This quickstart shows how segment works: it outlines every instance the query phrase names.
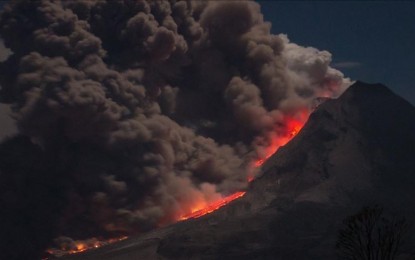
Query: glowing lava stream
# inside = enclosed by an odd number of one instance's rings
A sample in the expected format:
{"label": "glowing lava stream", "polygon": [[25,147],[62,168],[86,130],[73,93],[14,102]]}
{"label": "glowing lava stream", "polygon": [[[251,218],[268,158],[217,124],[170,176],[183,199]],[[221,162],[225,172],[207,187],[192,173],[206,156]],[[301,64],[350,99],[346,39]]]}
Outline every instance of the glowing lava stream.
{"label": "glowing lava stream", "polygon": [[[258,168],[262,166],[265,161],[269,158],[282,146],[289,142],[301,129],[308,118],[309,112],[304,111],[299,113],[296,118],[286,117],[283,129],[279,135],[276,135],[271,138],[271,144],[263,150],[262,158],[259,158],[252,163],[252,168]],[[246,192],[244,191],[239,191],[215,201],[208,203],[207,206],[205,202],[193,206],[190,213],[180,216],[176,221],[182,221],[194,218],[198,218],[213,212],[233,201],[244,196]],[[83,252],[90,249],[96,248],[119,241],[126,239],[128,237],[122,237],[118,238],[101,241],[93,239],[85,241],[75,241],[71,247],[58,249],[55,248],[45,251],[50,255],[57,257],[69,254],[73,254]],[[253,180],[255,176],[249,175],[247,181],[250,182]],[[47,257],[42,259],[49,259]]]}
{"label": "glowing lava stream", "polygon": [[42,258],[42,260],[46,260],[49,259],[49,256],[59,257],[69,254],[74,254],[83,252],[94,248],[98,248],[112,243],[124,240],[128,238],[127,236],[122,236],[124,237],[115,238],[104,240],[99,240],[94,238],[82,241],[73,241],[73,243],[74,244],[68,245],[64,248],[59,249],[55,248],[51,248],[46,250],[46,253],[49,255],[46,257]]}
{"label": "glowing lava stream", "polygon": [[[309,112],[304,111],[299,114],[299,119],[287,117],[285,123],[285,130],[283,135],[279,135],[272,138],[271,144],[265,149],[263,157],[258,159],[253,162],[253,167],[258,168],[262,166],[264,162],[268,159],[282,146],[288,143],[301,129],[305,123],[308,118]],[[180,216],[178,220],[181,221],[193,218],[198,218],[210,213],[245,195],[246,191],[240,191],[213,202],[206,206],[204,205],[200,206],[198,205],[194,207],[189,214],[184,215]],[[254,176],[248,176],[248,182],[254,181]]]}
{"label": "glowing lava stream", "polygon": [[232,201],[245,195],[246,192],[242,191],[240,191],[232,194],[226,197],[214,202],[207,206],[201,209],[197,209],[192,211],[190,214],[183,216],[179,218],[179,221],[186,220],[192,218],[198,218],[205,215],[210,213],[222,207]]}

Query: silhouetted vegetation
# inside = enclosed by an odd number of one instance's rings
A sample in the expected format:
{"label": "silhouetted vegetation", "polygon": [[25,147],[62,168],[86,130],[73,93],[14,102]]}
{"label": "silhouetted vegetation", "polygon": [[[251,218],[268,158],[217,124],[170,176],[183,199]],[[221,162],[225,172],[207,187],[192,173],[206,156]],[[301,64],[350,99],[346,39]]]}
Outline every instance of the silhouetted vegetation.
{"label": "silhouetted vegetation", "polygon": [[355,215],[351,216],[344,220],[344,228],[339,231],[336,247],[339,259],[362,260],[391,260],[397,257],[404,240],[405,233],[408,227],[406,220],[404,218],[386,217],[382,208],[378,206],[366,207]]}

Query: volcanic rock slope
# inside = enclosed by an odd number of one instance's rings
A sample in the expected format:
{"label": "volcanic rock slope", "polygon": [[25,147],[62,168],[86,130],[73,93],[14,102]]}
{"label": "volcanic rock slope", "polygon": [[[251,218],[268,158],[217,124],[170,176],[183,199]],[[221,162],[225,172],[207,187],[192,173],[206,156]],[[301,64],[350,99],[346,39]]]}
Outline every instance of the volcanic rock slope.
{"label": "volcanic rock slope", "polygon": [[[327,101],[318,107],[299,134],[269,159],[262,167],[261,174],[250,186],[244,197],[211,214],[201,218],[180,222],[174,225],[94,251],[67,258],[74,259],[168,259],[335,259],[335,248],[336,236],[344,218],[354,214],[363,206],[371,206],[377,204],[383,207],[387,213],[406,218],[409,223],[415,223],[415,107],[396,95],[383,85],[357,82],[348,89],[340,98]],[[404,250],[405,255],[413,255],[415,246],[413,229],[411,230],[412,238],[408,238]]]}

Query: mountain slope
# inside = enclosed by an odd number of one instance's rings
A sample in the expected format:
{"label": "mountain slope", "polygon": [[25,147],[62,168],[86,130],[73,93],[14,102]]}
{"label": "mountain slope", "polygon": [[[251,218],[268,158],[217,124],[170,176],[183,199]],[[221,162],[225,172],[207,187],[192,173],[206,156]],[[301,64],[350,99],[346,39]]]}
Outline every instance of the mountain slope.
{"label": "mountain slope", "polygon": [[[93,259],[99,256],[103,259],[130,259],[134,257],[180,259],[335,259],[334,247],[337,232],[344,218],[353,214],[363,206],[379,204],[389,213],[405,217],[411,222],[415,222],[415,162],[412,158],[415,145],[415,108],[382,85],[374,85],[358,82],[353,85],[338,99],[326,101],[314,112],[302,130],[293,140],[283,147],[262,166],[262,174],[250,186],[245,197],[203,218],[186,221],[104,249],[88,253],[75,259]],[[406,254],[413,254],[413,241],[407,242]]]}

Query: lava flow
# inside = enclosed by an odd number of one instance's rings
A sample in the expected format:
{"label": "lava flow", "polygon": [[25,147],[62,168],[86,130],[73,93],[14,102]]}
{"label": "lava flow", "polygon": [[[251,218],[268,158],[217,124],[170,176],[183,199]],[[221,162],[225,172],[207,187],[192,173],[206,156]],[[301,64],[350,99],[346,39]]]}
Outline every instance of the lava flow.
{"label": "lava flow", "polygon": [[[282,146],[289,142],[301,129],[305,123],[308,118],[309,114],[307,111],[303,111],[298,114],[296,118],[292,117],[286,117],[284,128],[282,134],[276,135],[272,138],[271,144],[265,148],[263,156],[259,158],[253,162],[253,168],[257,168],[261,167],[264,162],[268,159]],[[178,220],[180,221],[189,219],[194,218],[198,218],[210,213],[245,195],[246,191],[239,191],[221,199],[213,202],[207,205],[198,205],[192,208],[191,212],[188,214],[180,216]],[[247,180],[249,182],[253,181],[254,176],[250,175]]]}
{"label": "lava flow", "polygon": [[205,215],[210,213],[222,207],[232,201],[245,195],[246,192],[242,191],[240,191],[232,194],[226,197],[211,203],[207,206],[200,209],[196,207],[190,214],[183,216],[180,217],[179,220],[186,220],[192,218],[198,218]]}
{"label": "lava flow", "polygon": [[51,256],[56,257],[60,257],[69,254],[74,254],[86,251],[91,249],[95,249],[109,244],[127,239],[128,237],[124,236],[123,237],[113,238],[112,239],[100,240],[93,238],[87,240],[83,240],[71,241],[71,243],[62,244],[60,248],[50,248],[46,250],[47,257],[46,255],[42,260],[47,260]]}
{"label": "lava flow", "polygon": [[[290,141],[302,128],[308,117],[308,112],[302,112],[297,115],[297,117],[286,117],[282,129],[279,127],[279,134],[277,134],[271,138],[271,143],[262,151],[262,156],[253,162],[251,167],[258,168],[280,148]],[[207,204],[205,202],[195,205],[191,208],[190,213],[178,217],[177,221],[182,221],[194,218],[198,218],[213,212],[235,200],[244,196],[246,192],[244,191],[239,191],[230,195]],[[76,241],[71,245],[67,247],[59,249],[48,249],[47,252],[49,255],[58,256],[58,257],[66,254],[73,254],[82,252],[91,249],[99,247],[128,238],[126,236],[121,238],[102,241],[94,239],[86,241]],[[247,181],[250,182],[253,180],[255,176],[249,175]]]}
{"label": "lava flow", "polygon": [[288,143],[301,129],[308,118],[309,114],[307,112],[303,112],[299,114],[298,119],[290,117],[286,118],[285,128],[283,134],[275,135],[272,139],[270,145],[265,148],[263,152],[263,156],[254,161],[254,168],[258,168],[278,150],[282,146]]}

